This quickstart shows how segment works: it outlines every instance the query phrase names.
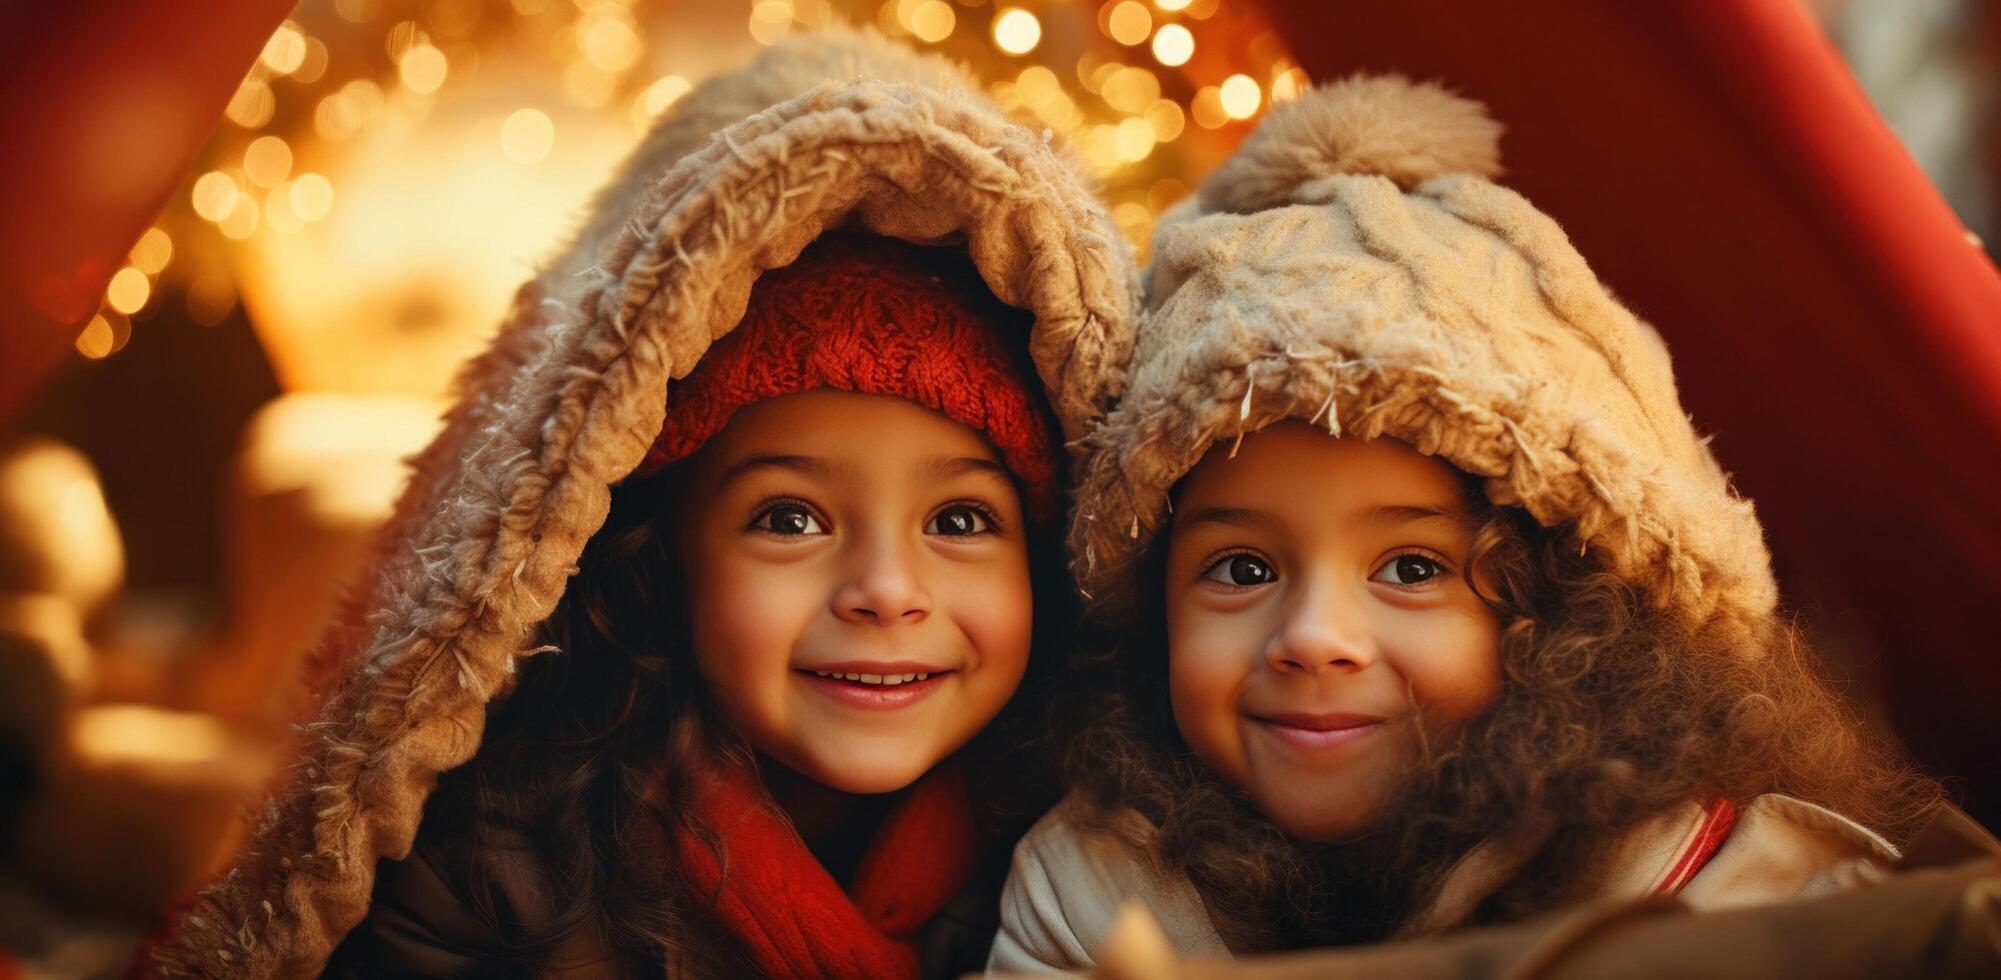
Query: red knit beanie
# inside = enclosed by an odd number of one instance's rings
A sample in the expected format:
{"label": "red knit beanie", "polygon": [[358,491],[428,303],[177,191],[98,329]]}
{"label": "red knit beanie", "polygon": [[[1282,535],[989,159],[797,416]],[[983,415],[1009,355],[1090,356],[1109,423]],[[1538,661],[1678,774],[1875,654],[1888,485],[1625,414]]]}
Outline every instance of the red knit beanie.
{"label": "red knit beanie", "polygon": [[698,451],[742,407],[765,399],[821,388],[903,397],[983,433],[1021,484],[1031,516],[1046,521],[1058,516],[1060,490],[1052,419],[1025,353],[1029,315],[995,300],[963,255],[854,232],[834,232],[814,241],[790,265],[766,272],[754,284],[744,317],[731,332],[712,346],[689,377],[670,386],[665,425],[636,474],[642,477]]}

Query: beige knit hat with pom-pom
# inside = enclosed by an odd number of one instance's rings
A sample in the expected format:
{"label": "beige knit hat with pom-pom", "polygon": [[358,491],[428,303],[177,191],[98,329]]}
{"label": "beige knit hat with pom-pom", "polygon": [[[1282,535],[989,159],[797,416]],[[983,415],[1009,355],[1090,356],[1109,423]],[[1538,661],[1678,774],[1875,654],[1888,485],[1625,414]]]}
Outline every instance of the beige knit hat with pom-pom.
{"label": "beige knit hat with pom-pom", "polygon": [[1215,444],[1280,420],[1302,418],[1352,438],[1395,438],[1481,478],[1492,501],[1525,509],[1688,622],[1734,630],[1746,638],[1774,608],[1777,594],[1759,524],[1695,432],[1677,399],[1667,351],[1655,332],[1612,299],[1554,221],[1497,183],[1499,127],[1480,106],[1437,87],[1392,77],[1357,77],[1315,90],[1273,111],[1238,151],[1158,227],[1128,393],[1104,423],[1087,436],[1071,543],[1081,586],[1101,603],[1132,592],[1133,564],[1167,516],[1170,490]]}

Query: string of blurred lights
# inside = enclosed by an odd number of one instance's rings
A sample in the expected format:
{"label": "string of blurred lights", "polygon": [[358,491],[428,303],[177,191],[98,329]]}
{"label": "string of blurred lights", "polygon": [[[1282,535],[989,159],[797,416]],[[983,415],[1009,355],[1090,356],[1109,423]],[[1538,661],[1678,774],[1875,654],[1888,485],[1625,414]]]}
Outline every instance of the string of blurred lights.
{"label": "string of blurred lights", "polygon": [[287,388],[436,392],[497,321],[509,295],[650,123],[701,79],[792,33],[842,22],[872,28],[967,64],[1011,115],[1066,136],[1100,180],[1119,227],[1143,253],[1155,219],[1232,148],[1261,110],[1298,95],[1307,82],[1250,0],[1114,0],[1074,3],[1022,0],[758,0],[703,9],[652,0],[306,0],[273,34],[226,108],[223,122],[186,184],[110,281],[100,311],[75,340],[79,353],[94,358],[114,354],[173,295],[182,299],[189,320],[213,327],[242,302]]}

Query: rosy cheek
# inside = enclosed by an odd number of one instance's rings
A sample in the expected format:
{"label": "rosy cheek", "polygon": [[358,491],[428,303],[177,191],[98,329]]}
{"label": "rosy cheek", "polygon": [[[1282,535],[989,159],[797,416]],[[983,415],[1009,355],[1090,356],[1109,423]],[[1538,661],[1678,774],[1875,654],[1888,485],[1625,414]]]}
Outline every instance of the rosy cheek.
{"label": "rosy cheek", "polygon": [[1241,776],[1236,697],[1255,658],[1245,649],[1249,624],[1238,624],[1204,611],[1173,616],[1169,639],[1169,678],[1170,698],[1177,726],[1200,758],[1231,775]]}
{"label": "rosy cheek", "polygon": [[1011,675],[1017,680],[1026,667],[1033,630],[1033,597],[1025,559],[965,569],[959,574],[938,577],[941,585],[949,581],[947,596],[956,620],[980,660],[980,667],[998,679]]}
{"label": "rosy cheek", "polygon": [[1478,611],[1470,610],[1447,617],[1435,617],[1412,650],[1425,650],[1424,656],[1410,658],[1414,664],[1405,673],[1419,701],[1426,706],[1441,735],[1485,710],[1499,694],[1500,682],[1498,626],[1482,606]]}

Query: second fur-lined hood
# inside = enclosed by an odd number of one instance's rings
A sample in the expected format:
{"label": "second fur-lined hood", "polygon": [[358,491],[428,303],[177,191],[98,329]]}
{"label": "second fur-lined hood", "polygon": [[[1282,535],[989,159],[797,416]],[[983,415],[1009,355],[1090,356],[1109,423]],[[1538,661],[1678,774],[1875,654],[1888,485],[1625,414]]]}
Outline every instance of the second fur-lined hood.
{"label": "second fur-lined hood", "polygon": [[575,244],[521,290],[493,346],[464,369],[443,432],[419,457],[369,573],[326,635],[319,654],[334,678],[303,734],[296,771],[269,803],[227,875],[203,891],[152,959],[163,975],[310,976],[368,909],[376,861],[408,854],[437,775],[469,760],[478,748],[489,702],[507,687],[608,511],[611,486],[633,472],[662,427],[667,390],[740,320],[758,274],[787,264],[824,231],[846,225],[921,244],[961,244],[995,297],[1034,316],[1025,344],[1068,439],[1092,428],[1122,391],[1138,291],[1129,251],[1083,177],[1042,135],[1010,123],[951,65],[856,33],[792,38],[739,71],[707,81],[675,105],[597,200]]}

